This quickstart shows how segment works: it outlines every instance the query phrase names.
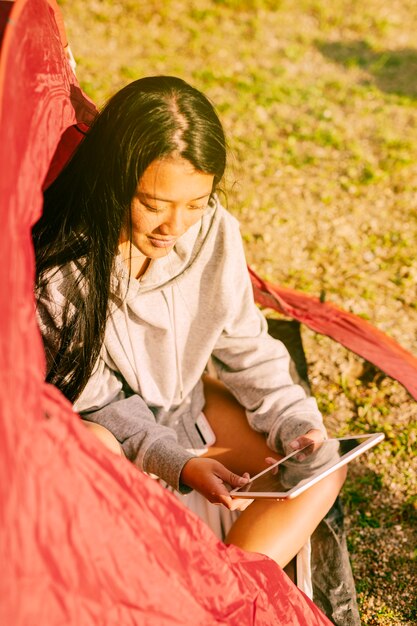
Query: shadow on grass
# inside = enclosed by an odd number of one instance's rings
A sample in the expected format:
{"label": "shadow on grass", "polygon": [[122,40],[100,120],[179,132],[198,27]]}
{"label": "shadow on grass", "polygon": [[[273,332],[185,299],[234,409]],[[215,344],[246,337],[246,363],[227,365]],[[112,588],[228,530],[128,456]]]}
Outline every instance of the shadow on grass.
{"label": "shadow on grass", "polygon": [[348,68],[352,67],[362,69],[369,74],[369,79],[382,91],[417,100],[417,82],[415,78],[417,74],[417,50],[410,48],[377,52],[365,41],[341,42],[319,42],[315,43],[321,53],[328,58]]}

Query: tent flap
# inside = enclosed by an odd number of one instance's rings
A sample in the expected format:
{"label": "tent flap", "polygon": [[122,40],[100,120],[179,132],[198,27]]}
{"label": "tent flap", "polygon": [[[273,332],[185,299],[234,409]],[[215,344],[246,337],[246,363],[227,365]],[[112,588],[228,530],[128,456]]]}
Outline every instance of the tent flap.
{"label": "tent flap", "polygon": [[388,375],[402,383],[412,396],[417,400],[417,358],[403,348],[393,339],[365,320],[328,302],[323,302],[312,296],[289,288],[270,283],[261,279],[253,270],[249,268],[255,299],[257,303],[266,308],[270,308],[301,322],[316,332],[326,335],[339,342],[347,348],[375,365]]}

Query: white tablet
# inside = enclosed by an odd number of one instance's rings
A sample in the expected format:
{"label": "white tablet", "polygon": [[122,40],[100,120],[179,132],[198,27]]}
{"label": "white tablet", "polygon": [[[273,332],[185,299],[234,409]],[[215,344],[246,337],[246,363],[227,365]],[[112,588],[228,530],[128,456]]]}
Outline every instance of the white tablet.
{"label": "white tablet", "polygon": [[361,435],[352,435],[340,438],[325,440],[319,443],[314,443],[290,454],[260,473],[252,477],[246,485],[233,489],[229,494],[234,497],[245,498],[258,498],[279,499],[294,498],[325,477],[383,440],[385,434],[379,433]]}

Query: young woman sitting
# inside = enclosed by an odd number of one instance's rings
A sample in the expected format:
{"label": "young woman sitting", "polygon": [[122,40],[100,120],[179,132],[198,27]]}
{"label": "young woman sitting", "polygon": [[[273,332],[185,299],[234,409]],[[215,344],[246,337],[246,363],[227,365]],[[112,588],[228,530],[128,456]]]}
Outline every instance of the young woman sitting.
{"label": "young woman sitting", "polygon": [[[289,376],[289,355],[283,344],[268,335],[265,319],[255,305],[237,221],[220,203],[217,193],[226,165],[225,133],[213,107],[204,95],[178,78],[158,76],[135,81],[117,93],[99,115],[64,170],[45,193],[44,213],[32,232],[36,251],[38,313],[48,361],[47,380],[63,391],[90,428],[116,453],[121,452],[142,470],[156,476],[181,493],[196,490],[212,503],[242,510],[225,539],[247,550],[264,553],[284,566],[292,559],[334,502],[345,477],[344,470],[337,471],[295,499],[287,501],[245,501],[231,498],[228,491],[267,466],[266,459],[294,450],[310,440],[319,441],[325,437],[325,429],[316,404]],[[210,358],[215,366],[216,379],[207,375],[206,368]]]}

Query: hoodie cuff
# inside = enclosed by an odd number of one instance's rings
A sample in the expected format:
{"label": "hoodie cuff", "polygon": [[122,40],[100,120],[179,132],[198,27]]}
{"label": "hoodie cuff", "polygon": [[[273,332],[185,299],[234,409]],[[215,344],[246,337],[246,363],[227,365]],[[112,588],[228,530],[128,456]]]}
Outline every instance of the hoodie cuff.
{"label": "hoodie cuff", "polygon": [[155,474],[176,490],[183,494],[190,493],[192,489],[179,481],[183,467],[190,460],[196,456],[189,452],[170,438],[163,438],[156,441],[146,452],[143,459],[143,470],[148,473]]}
{"label": "hoodie cuff", "polygon": [[323,433],[323,438],[327,438],[327,431],[320,416],[315,415],[311,416],[288,417],[279,429],[278,434],[275,434],[274,440],[268,442],[269,446],[281,453],[288,454],[294,450],[288,446],[289,444],[298,437],[304,435],[312,429],[317,429]]}

